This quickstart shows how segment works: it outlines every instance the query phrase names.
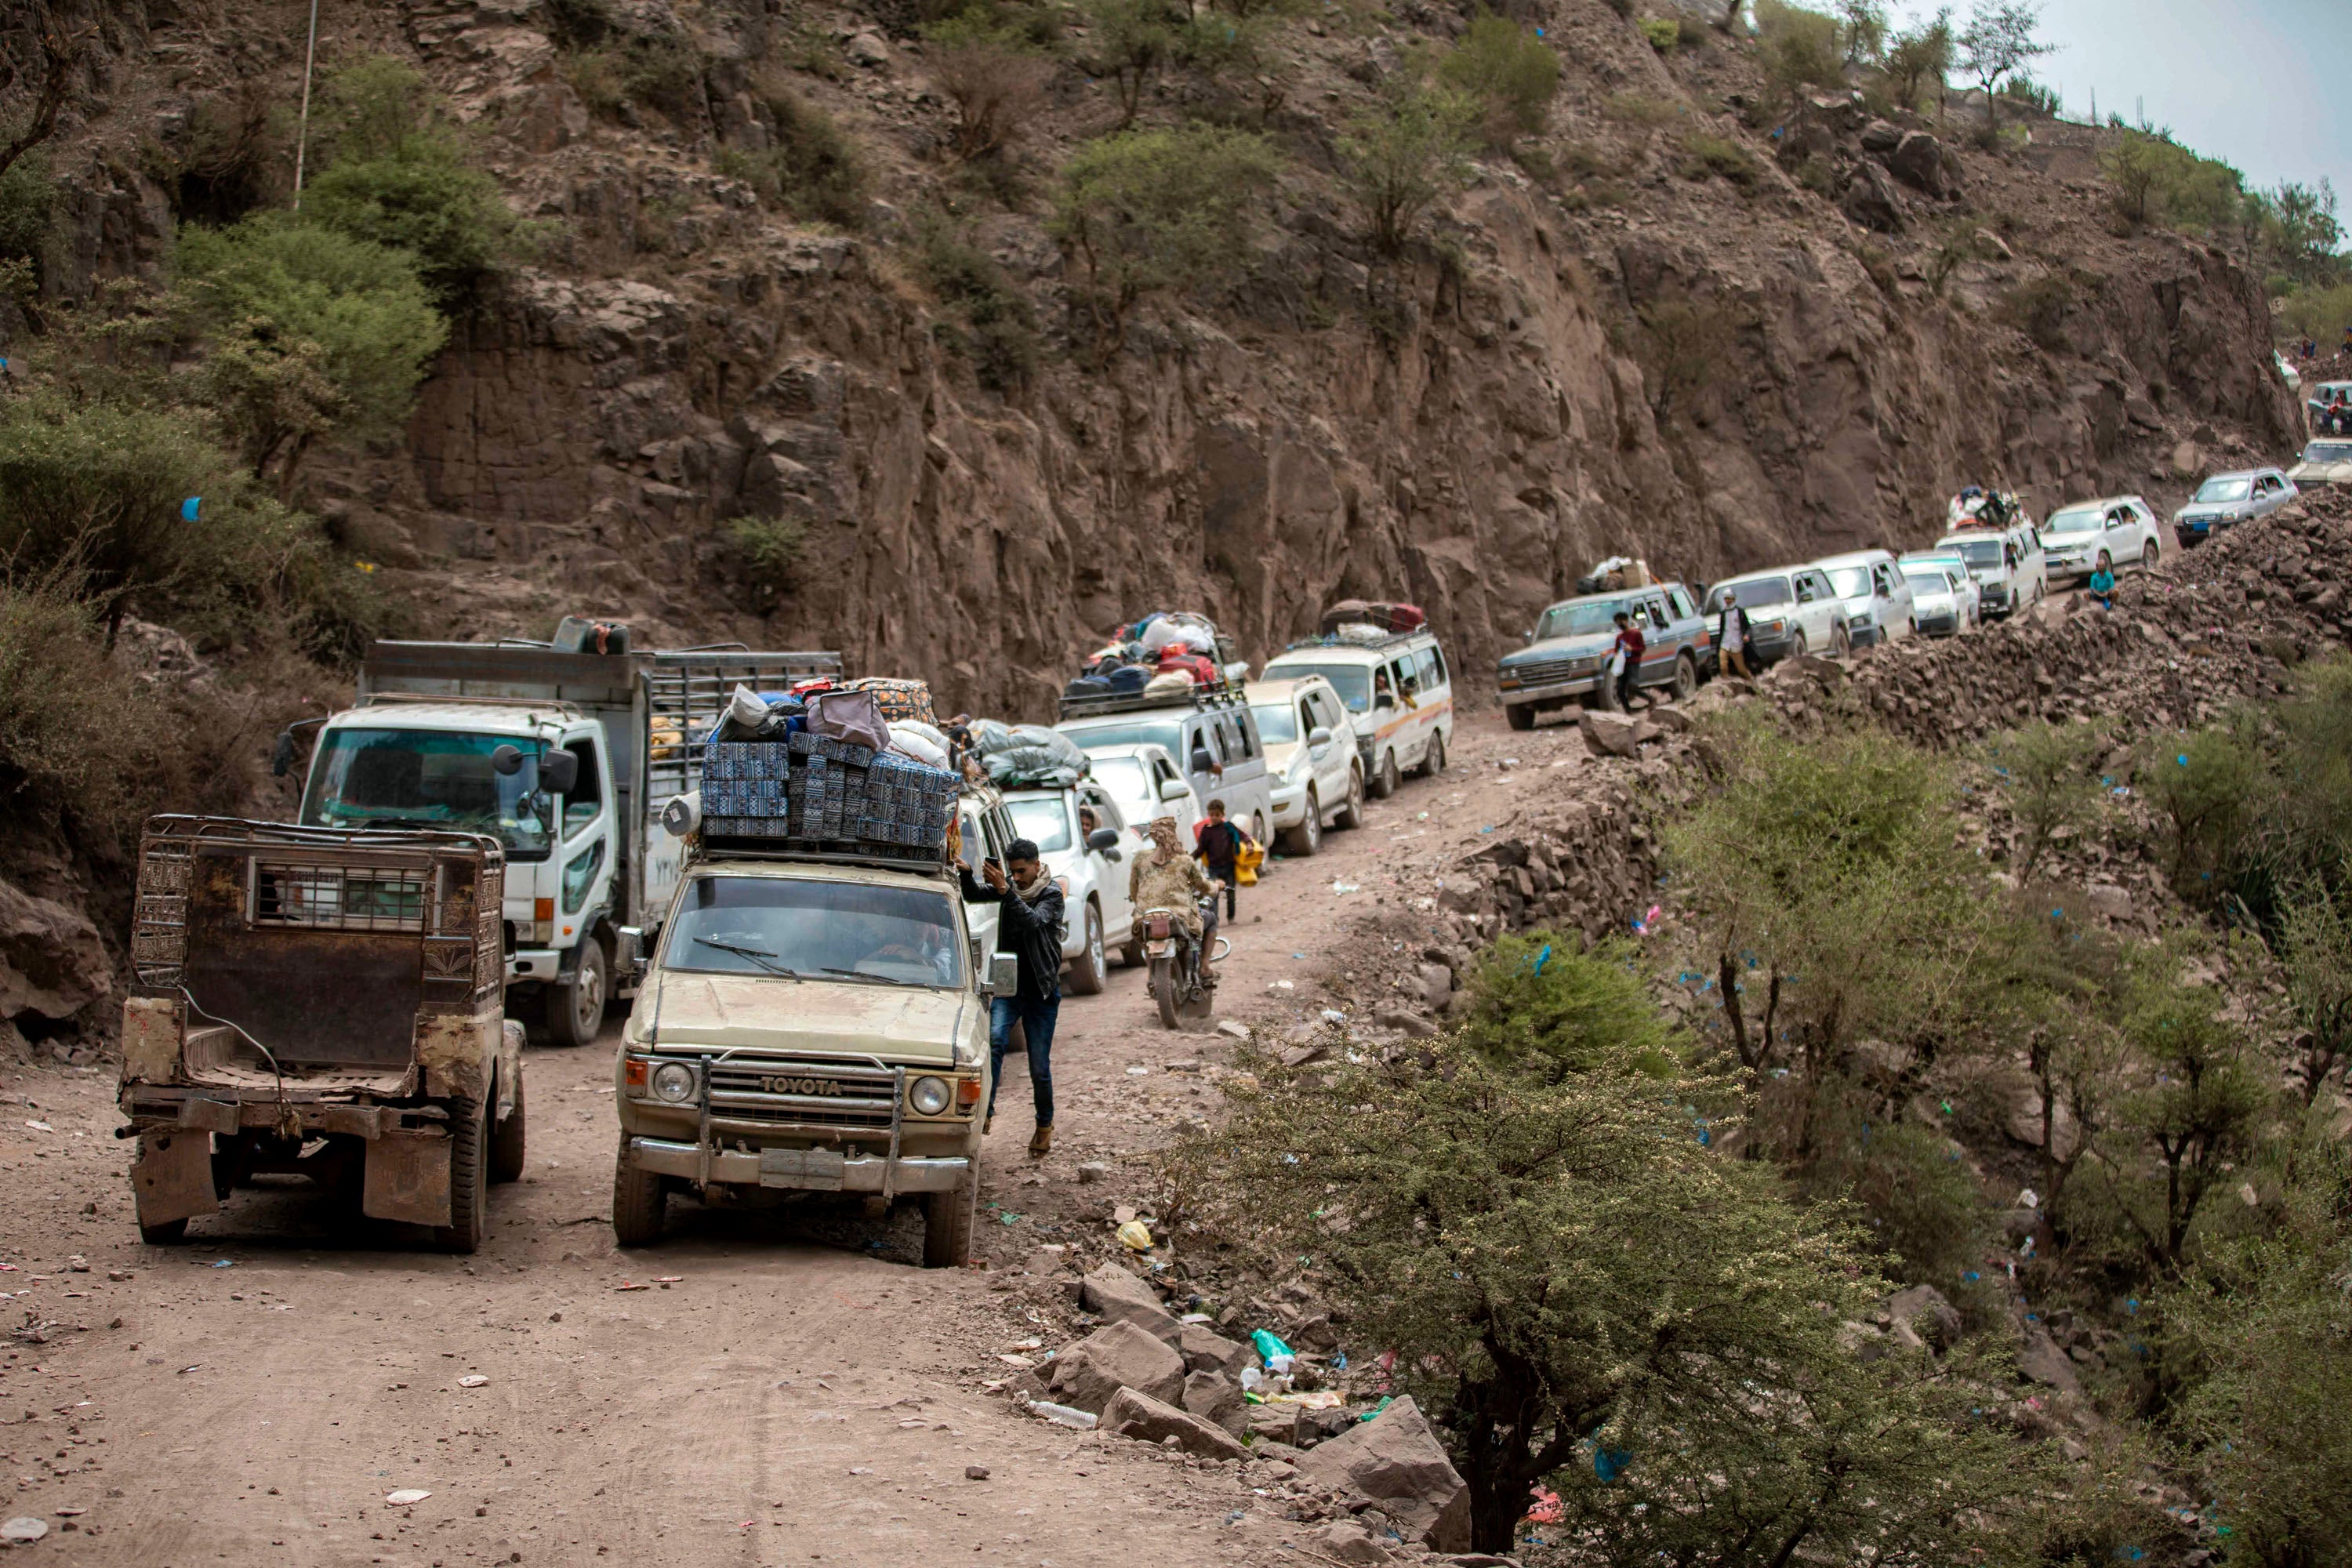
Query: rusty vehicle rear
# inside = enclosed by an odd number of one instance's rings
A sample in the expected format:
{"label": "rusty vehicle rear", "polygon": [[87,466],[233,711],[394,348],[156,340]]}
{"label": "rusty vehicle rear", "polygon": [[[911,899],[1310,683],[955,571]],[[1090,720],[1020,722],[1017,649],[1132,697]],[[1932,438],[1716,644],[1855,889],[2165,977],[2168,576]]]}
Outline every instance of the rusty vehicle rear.
{"label": "rusty vehicle rear", "polygon": [[131,1173],[142,1236],[152,1243],[182,1240],[191,1218],[216,1214],[234,1189],[259,1174],[305,1174],[356,1198],[364,1215],[431,1226],[445,1249],[471,1253],[482,1237],[488,1184],[520,1176],[525,1147],[520,1026],[503,1018],[502,846],[487,835],[434,831],[348,831],[185,816],[157,816],[144,828],[131,947],[134,983],[124,1006],[120,1105],[140,1146]]}

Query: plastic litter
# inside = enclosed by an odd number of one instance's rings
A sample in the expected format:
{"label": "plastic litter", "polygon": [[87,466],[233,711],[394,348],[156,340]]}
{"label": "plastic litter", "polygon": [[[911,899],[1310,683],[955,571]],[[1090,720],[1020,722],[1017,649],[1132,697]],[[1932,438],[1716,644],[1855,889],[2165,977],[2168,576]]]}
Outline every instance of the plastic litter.
{"label": "plastic litter", "polygon": [[422,1501],[434,1495],[428,1490],[415,1489],[401,1489],[387,1494],[385,1501],[389,1506],[406,1507]]}
{"label": "plastic litter", "polygon": [[226,1268],[235,1267],[234,1261],[224,1258],[215,1261],[209,1266],[215,1268]]}
{"label": "plastic litter", "polygon": [[1117,1235],[1121,1243],[1132,1250],[1139,1252],[1151,1250],[1154,1244],[1149,1228],[1140,1220],[1130,1220],[1118,1226]]}
{"label": "plastic litter", "polygon": [[457,1386],[464,1388],[478,1388],[487,1385],[489,1381],[488,1376],[481,1374],[469,1374],[457,1379]]}
{"label": "plastic litter", "polygon": [[1268,1374],[1275,1376],[1284,1376],[1289,1373],[1297,1353],[1271,1331],[1261,1329],[1253,1332],[1251,1342]]}
{"label": "plastic litter", "polygon": [[1370,1422],[1383,1413],[1393,1403],[1394,1395],[1383,1395],[1375,1405],[1360,1414],[1358,1417],[1359,1424]]}
{"label": "plastic litter", "polygon": [[2017,1199],[2019,1206],[2030,1209],[2039,1208],[2039,1194],[2031,1187],[2021,1190]]}
{"label": "plastic litter", "polygon": [[1098,1418],[1095,1414],[1051,1402],[1030,1401],[1025,1407],[1033,1414],[1042,1418],[1080,1430],[1092,1430],[1097,1426]]}
{"label": "plastic litter", "polygon": [[1336,879],[1331,885],[1331,891],[1336,895],[1342,896],[1353,893],[1360,890],[1360,885]]}

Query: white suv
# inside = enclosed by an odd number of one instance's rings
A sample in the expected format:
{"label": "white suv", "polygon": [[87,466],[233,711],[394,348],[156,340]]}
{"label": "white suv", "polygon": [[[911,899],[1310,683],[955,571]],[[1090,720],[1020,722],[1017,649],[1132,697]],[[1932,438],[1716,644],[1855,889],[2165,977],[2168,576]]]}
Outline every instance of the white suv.
{"label": "white suv", "polygon": [[[1068,987],[1075,994],[1092,995],[1102,991],[1108,968],[1106,931],[1119,931],[1123,946],[1133,919],[1129,896],[1129,858],[1140,847],[1140,834],[1129,832],[1118,805],[1100,784],[1084,780],[1076,785],[1008,790],[1003,799],[1019,836],[1035,842],[1047,872],[1062,881],[1066,911],[1064,954]],[[1092,812],[1097,826],[1090,831],[1082,829],[1081,811]]]}
{"label": "white suv", "polygon": [[1326,826],[1351,828],[1361,826],[1365,786],[1363,765],[1344,705],[1333,685],[1320,675],[1295,679],[1272,679],[1250,683],[1245,689],[1272,777],[1273,826],[1284,837],[1286,852],[1302,858],[1318,853]]}
{"label": "white suv", "polygon": [[2161,556],[2155,513],[2144,498],[2133,495],[2074,503],[2055,510],[2041,526],[2048,574],[2052,579],[2085,580],[2103,564],[2114,571],[2128,563],[2153,570]]}

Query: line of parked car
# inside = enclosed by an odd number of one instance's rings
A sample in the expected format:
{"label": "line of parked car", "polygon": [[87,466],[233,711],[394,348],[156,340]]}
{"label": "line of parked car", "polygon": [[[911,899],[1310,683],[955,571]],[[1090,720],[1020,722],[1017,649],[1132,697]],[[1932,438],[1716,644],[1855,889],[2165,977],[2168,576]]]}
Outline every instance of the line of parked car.
{"label": "line of parked car", "polygon": [[[1540,714],[1578,705],[1608,709],[1618,700],[1610,670],[1619,612],[1628,614],[1646,641],[1635,685],[1685,699],[1720,667],[1717,639],[1725,610],[1734,598],[1748,614],[1751,667],[1806,654],[1836,655],[1914,636],[1951,637],[2041,603],[2053,586],[2087,580],[2098,570],[2154,569],[2163,554],[2154,511],[2144,497],[2123,495],[2069,504],[2039,525],[2020,511],[2004,523],[1957,525],[1929,547],[1899,554],[1882,549],[1845,552],[1804,563],[1748,572],[1694,591],[1680,582],[1663,582],[1580,595],[1548,606],[1519,647],[1498,662],[1498,689],[1511,728],[1531,729]],[[2280,503],[2294,488],[2273,469],[2215,477],[2175,524],[2184,542]]]}
{"label": "line of parked car", "polygon": [[1034,840],[1049,872],[1063,879],[1069,919],[1064,953],[1069,988],[1081,995],[1101,992],[1114,949],[1130,965],[1141,956],[1129,940],[1133,915],[1128,895],[1129,858],[1147,849],[1146,824],[1171,815],[1187,844],[1213,799],[1258,842],[1301,858],[1319,853],[1327,830],[1360,827],[1368,801],[1395,795],[1408,774],[1432,778],[1444,771],[1455,724],[1450,663],[1435,636],[1423,628],[1373,641],[1314,641],[1274,658],[1237,701],[1186,698],[1066,720],[1056,726],[1088,756],[1088,775],[1071,785],[1006,790],[1001,816],[971,797],[963,804],[962,852],[974,869],[1017,837]]}

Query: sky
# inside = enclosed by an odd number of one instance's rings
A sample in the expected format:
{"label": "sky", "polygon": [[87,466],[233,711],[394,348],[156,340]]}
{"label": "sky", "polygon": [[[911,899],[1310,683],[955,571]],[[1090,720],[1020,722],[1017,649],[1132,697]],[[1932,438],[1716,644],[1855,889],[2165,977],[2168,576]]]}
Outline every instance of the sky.
{"label": "sky", "polygon": [[[2141,112],[2191,150],[2231,163],[2257,187],[2330,178],[2352,225],[2352,94],[2345,90],[2352,0],[2043,0],[2042,36],[2060,47],[2032,67],[2034,79],[2061,91],[2068,119],[2086,118],[2095,91],[2099,117],[2117,112],[2136,124]],[[1917,16],[1934,5],[1914,0],[1890,8]],[[1955,23],[1965,23],[1971,0],[1954,0]]]}

